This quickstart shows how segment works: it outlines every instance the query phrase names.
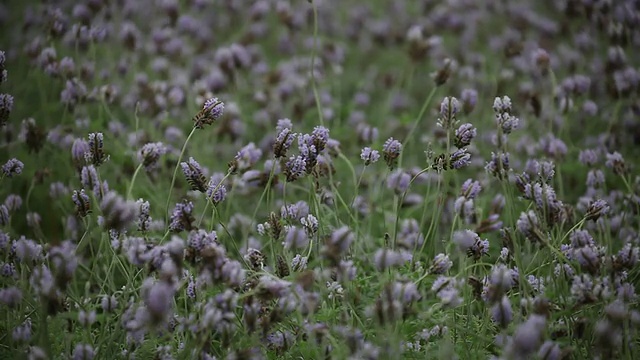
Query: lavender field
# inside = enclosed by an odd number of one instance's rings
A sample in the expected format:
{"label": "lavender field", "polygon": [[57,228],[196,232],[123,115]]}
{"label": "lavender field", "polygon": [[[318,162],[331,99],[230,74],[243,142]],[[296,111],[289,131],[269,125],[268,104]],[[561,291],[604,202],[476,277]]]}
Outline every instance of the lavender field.
{"label": "lavender field", "polygon": [[8,1],[0,4],[0,359],[142,359],[146,360],[265,359],[639,359],[640,208],[640,0],[366,0],[88,0]]}

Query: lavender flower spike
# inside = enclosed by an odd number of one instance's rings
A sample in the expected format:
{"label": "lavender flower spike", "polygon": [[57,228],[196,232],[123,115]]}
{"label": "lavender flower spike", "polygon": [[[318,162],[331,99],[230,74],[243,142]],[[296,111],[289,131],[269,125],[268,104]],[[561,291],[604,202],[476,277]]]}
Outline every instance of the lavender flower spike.
{"label": "lavender flower spike", "polygon": [[195,115],[193,119],[195,128],[200,129],[204,128],[205,125],[209,125],[222,116],[224,112],[224,102],[220,101],[218,98],[214,97],[215,98],[208,99],[205,103],[202,110]]}

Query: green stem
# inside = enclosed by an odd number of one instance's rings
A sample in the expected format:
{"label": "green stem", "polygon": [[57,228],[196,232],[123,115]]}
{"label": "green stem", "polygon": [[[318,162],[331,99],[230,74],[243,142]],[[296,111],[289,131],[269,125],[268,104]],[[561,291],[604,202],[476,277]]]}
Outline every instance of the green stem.
{"label": "green stem", "polygon": [[139,164],[134,173],[132,177],[131,184],[130,182],[129,188],[127,192],[127,196],[126,198],[127,200],[131,199],[131,195],[132,191],[134,185],[140,170],[142,168],[143,164]]}
{"label": "green stem", "polygon": [[421,109],[418,115],[415,120],[413,125],[403,143],[403,147],[405,151],[401,152],[399,161],[398,162],[398,167],[401,167],[403,156],[406,151],[408,145],[412,138],[413,133],[415,132],[419,124],[430,104],[437,90],[437,87],[433,87],[431,91],[425,100]]}
{"label": "green stem", "polygon": [[183,146],[175,168],[173,174],[168,196],[167,199],[165,209],[165,223],[168,227],[168,223],[169,217],[168,213],[173,187],[174,187],[177,174],[179,168],[187,146],[191,138],[197,129],[198,128],[194,127],[189,134]]}

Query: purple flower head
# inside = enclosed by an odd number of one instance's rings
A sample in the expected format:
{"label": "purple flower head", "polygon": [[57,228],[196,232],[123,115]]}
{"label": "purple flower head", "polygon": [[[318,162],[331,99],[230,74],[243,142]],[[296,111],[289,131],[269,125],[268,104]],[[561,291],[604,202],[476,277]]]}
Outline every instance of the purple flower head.
{"label": "purple flower head", "polygon": [[574,248],[577,248],[589,246],[595,246],[596,244],[593,238],[587,230],[576,230],[571,233],[569,238],[571,242],[571,246]]}
{"label": "purple flower head", "polygon": [[363,143],[372,143],[376,141],[379,135],[378,129],[367,124],[363,122],[357,125],[356,130],[359,140]]}
{"label": "purple flower head", "polygon": [[237,170],[243,172],[249,169],[253,166],[258,162],[262,155],[262,150],[256,147],[256,145],[252,142],[251,142],[240,150],[236,155],[234,159]]}
{"label": "purple flower head", "polygon": [[213,97],[205,101],[204,105],[202,110],[195,115],[193,119],[195,128],[200,129],[204,128],[205,125],[209,125],[220,118],[224,114],[224,110],[225,104],[217,98]]}
{"label": "purple flower head", "polygon": [[169,230],[173,232],[190,231],[193,229],[193,223],[195,220],[192,213],[194,209],[194,206],[192,202],[185,200],[183,202],[177,203],[171,215],[170,220]]}
{"label": "purple flower head", "polygon": [[441,253],[435,256],[433,260],[429,271],[433,274],[444,274],[452,267],[453,263],[449,258],[449,256]]}
{"label": "purple flower head", "polygon": [[109,156],[104,153],[103,144],[103,133],[90,133],[88,136],[88,144],[89,150],[85,154],[85,161],[88,163],[98,167],[109,159]]}
{"label": "purple flower head", "polygon": [[106,229],[113,229],[121,232],[127,229],[130,225],[136,221],[139,215],[139,206],[136,202],[124,200],[122,197],[115,192],[111,191],[105,194],[101,202],[100,207],[104,220],[104,225]]}
{"label": "purple flower head", "polygon": [[70,357],[74,360],[93,360],[96,354],[91,345],[87,344],[78,344],[74,349],[73,347],[73,352]]}
{"label": "purple flower head", "polygon": [[627,167],[625,163],[624,159],[620,153],[616,152],[606,154],[606,159],[605,165],[609,168],[613,169],[614,174],[624,176],[627,172]]}
{"label": "purple flower head", "polygon": [[461,187],[460,196],[464,197],[467,199],[475,199],[479,193],[482,189],[482,188],[479,181],[471,179],[467,179],[463,184]]}
{"label": "purple flower head", "polygon": [[378,151],[377,150],[373,150],[369,147],[364,147],[361,152],[361,156],[360,154],[361,159],[365,162],[365,166],[367,166],[378,161],[380,157],[380,155]]}
{"label": "purple flower head", "polygon": [[385,161],[390,169],[393,169],[395,166],[402,150],[402,144],[398,141],[393,138],[388,138],[383,145],[383,154]]}
{"label": "purple flower head", "polygon": [[9,210],[7,206],[4,204],[0,204],[0,226],[4,226],[8,224],[9,224],[10,218]]}
{"label": "purple flower head", "polygon": [[476,128],[474,128],[472,124],[466,123],[459,126],[459,128],[455,131],[455,135],[454,144],[457,148],[462,148],[471,144],[472,139],[476,136],[477,132]]}
{"label": "purple flower head", "polygon": [[306,248],[309,243],[309,238],[305,230],[296,226],[288,226],[286,230],[284,241],[284,245],[285,249],[297,249]]}
{"label": "purple flower head", "polygon": [[94,165],[90,165],[82,167],[80,175],[80,179],[84,189],[91,190],[97,197],[101,197],[101,186],[99,180],[98,173]]}
{"label": "purple flower head", "polygon": [[7,81],[7,71],[5,67],[6,56],[4,51],[0,50],[0,84]]}
{"label": "purple flower head", "polygon": [[614,263],[618,266],[627,269],[633,269],[639,261],[640,255],[640,248],[637,246],[632,246],[632,243],[626,243],[619,251],[615,257]]}
{"label": "purple flower head", "polygon": [[9,194],[5,200],[4,204],[8,209],[8,210],[12,212],[16,211],[20,209],[22,205],[22,199],[19,195],[13,194]]}
{"label": "purple flower head", "polygon": [[32,328],[31,319],[27,318],[23,323],[14,328],[12,335],[14,341],[19,342],[26,342],[30,341],[32,334]]}
{"label": "purple flower head", "polygon": [[202,168],[198,162],[191,156],[187,162],[182,162],[181,165],[182,171],[184,175],[192,190],[202,192],[206,192],[207,188],[207,182],[206,177]]}
{"label": "purple flower head", "polygon": [[19,305],[22,300],[23,294],[22,296],[22,291],[18,288],[14,286],[0,289],[0,304],[5,305],[10,308],[13,308]]}
{"label": "purple flower head", "polygon": [[411,177],[409,174],[399,169],[389,174],[386,182],[387,188],[392,189],[397,194],[401,194],[408,190],[410,185]]}
{"label": "purple flower head", "polygon": [[469,165],[471,156],[466,148],[462,148],[455,151],[450,155],[450,164],[451,168],[456,170],[460,169]]}
{"label": "purple flower head", "polygon": [[599,188],[603,185],[605,184],[605,176],[601,169],[591,169],[587,174],[587,176],[586,185],[591,188]]}
{"label": "purple flower head", "polygon": [[329,139],[329,131],[326,127],[320,126],[316,126],[312,132],[311,136],[313,144],[317,150],[319,152],[323,151]]}
{"label": "purple flower head", "polygon": [[385,269],[402,265],[405,261],[405,257],[400,252],[389,249],[378,249],[374,255],[374,263],[376,267],[379,271],[385,270]]}
{"label": "purple flower head", "polygon": [[509,171],[510,167],[509,157],[509,153],[499,153],[497,154],[492,152],[491,162],[490,160],[486,165],[484,169],[494,176],[500,179],[502,179],[506,177]]}
{"label": "purple flower head", "polygon": [[76,189],[73,193],[72,198],[75,205],[76,213],[78,216],[83,217],[90,213],[91,209],[89,197],[85,192],[83,188],[79,193]]}
{"label": "purple flower head", "polygon": [[307,164],[306,160],[303,156],[299,155],[297,156],[293,156],[289,158],[285,165],[284,172],[287,182],[292,182],[298,179],[304,175],[306,171]]}
{"label": "purple flower head", "polygon": [[547,326],[545,317],[541,315],[534,315],[536,314],[530,316],[527,320],[518,327],[513,336],[506,350],[510,357],[517,358],[526,358],[538,350],[542,342],[545,328]]}
{"label": "purple flower head", "polygon": [[13,177],[14,175],[18,175],[22,173],[24,166],[24,164],[19,160],[15,158],[13,158],[9,160],[2,166],[2,171],[4,176],[9,177]]}
{"label": "purple flower head", "polygon": [[513,313],[510,300],[509,299],[505,294],[501,300],[493,305],[491,309],[492,319],[503,328],[506,328],[511,322],[513,318]]}
{"label": "purple flower head", "polygon": [[463,109],[466,114],[468,114],[472,112],[475,107],[477,103],[478,97],[478,92],[474,89],[464,89],[461,93],[461,100],[463,104]]}
{"label": "purple flower head", "polygon": [[89,145],[87,141],[81,138],[79,138],[74,140],[73,144],[71,149],[72,159],[77,168],[84,166],[87,163],[85,159],[85,155],[90,151]]}
{"label": "purple flower head", "polygon": [[214,173],[211,177],[208,183],[206,194],[208,198],[212,201],[214,205],[216,205],[223,201],[226,197],[227,191],[226,187],[223,183],[224,176],[220,173]]}
{"label": "purple flower head", "polygon": [[601,262],[600,255],[595,247],[596,246],[585,246],[574,249],[571,257],[577,261],[580,264],[581,268],[590,273],[595,274],[599,270]]}
{"label": "purple flower head", "polygon": [[327,258],[336,264],[338,264],[342,255],[347,251],[355,239],[355,236],[351,230],[346,226],[344,226],[335,230],[328,238],[326,238],[324,246],[322,250],[322,254]]}
{"label": "purple flower head", "polygon": [[459,251],[464,254],[474,246],[477,241],[480,241],[478,234],[470,230],[460,230],[453,233],[452,241],[457,245]]}
{"label": "purple flower head", "polygon": [[460,286],[464,283],[457,280],[459,279],[442,275],[436,279],[432,285],[431,289],[437,296],[440,300],[443,305],[447,307],[453,308],[459,306],[463,300],[460,294]]}
{"label": "purple flower head", "polygon": [[101,300],[101,308],[106,312],[112,312],[116,309],[118,305],[118,301],[116,296],[112,295],[110,296],[103,296]]}
{"label": "purple flower head", "polygon": [[167,149],[162,142],[157,142],[153,143],[148,143],[144,145],[138,153],[138,159],[142,164],[147,172],[151,171],[157,168],[158,164],[159,158],[167,152]]}
{"label": "purple flower head", "polygon": [[175,291],[171,285],[163,281],[159,281],[150,285],[146,284],[146,288],[143,287],[143,298],[147,309],[152,318],[155,322],[164,320],[170,315]]}
{"label": "purple flower head", "polygon": [[285,129],[287,129],[291,130],[293,126],[292,122],[291,120],[287,118],[282,118],[284,119],[280,119],[277,121],[276,130],[279,134],[280,133]]}
{"label": "purple flower head", "polygon": [[448,131],[453,128],[457,122],[456,118],[457,114],[460,110],[460,104],[457,98],[453,97],[445,97],[441,103],[440,108],[440,116],[437,121],[437,125],[441,127],[446,131]]}
{"label": "purple flower head", "polygon": [[601,199],[599,199],[592,202],[589,206],[585,215],[585,219],[590,220],[596,221],[602,216],[606,216],[609,212],[610,208],[606,201]]}
{"label": "purple flower head", "polygon": [[0,127],[4,126],[8,122],[13,106],[14,99],[12,95],[8,94],[0,93]]}
{"label": "purple flower head", "polygon": [[597,151],[592,149],[588,149],[584,150],[581,150],[579,154],[579,160],[582,164],[590,167],[593,166],[597,164],[599,160],[599,156]]}
{"label": "purple flower head", "polygon": [[139,207],[139,215],[136,221],[138,231],[145,232],[149,230],[151,223],[150,210],[150,206],[149,202],[142,199],[137,199],[136,203]]}
{"label": "purple flower head", "polygon": [[548,340],[543,343],[538,352],[538,358],[544,360],[558,360],[562,359],[562,353],[561,349],[559,345],[553,341]]}
{"label": "purple flower head", "polygon": [[297,135],[291,131],[291,129],[287,127],[284,127],[279,131],[273,146],[273,153],[276,158],[281,158],[285,157],[288,150],[291,146],[293,142]]}
{"label": "purple flower head", "polygon": [[209,246],[218,244],[218,240],[217,233],[214,231],[208,233],[203,230],[194,230],[189,232],[188,238],[187,245],[190,249],[194,250],[196,254],[199,254],[204,248]]}
{"label": "purple flower head", "polygon": [[301,219],[305,217],[309,214],[309,205],[304,201],[299,201],[294,204],[282,205],[280,212],[280,216],[284,219],[299,221]]}

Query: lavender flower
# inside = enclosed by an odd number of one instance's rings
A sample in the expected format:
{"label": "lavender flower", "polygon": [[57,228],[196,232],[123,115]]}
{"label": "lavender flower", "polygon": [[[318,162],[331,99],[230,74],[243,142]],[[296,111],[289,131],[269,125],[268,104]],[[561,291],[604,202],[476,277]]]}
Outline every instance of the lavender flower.
{"label": "lavender flower", "polygon": [[305,158],[299,155],[297,156],[293,156],[285,163],[284,173],[288,182],[292,182],[298,179],[304,175],[307,169],[307,163]]}
{"label": "lavender flower", "polygon": [[499,324],[502,328],[506,328],[513,318],[513,313],[512,309],[511,304],[507,296],[506,295],[502,297],[502,300],[493,305],[491,309],[492,317],[495,322]]}
{"label": "lavender flower", "polygon": [[256,147],[256,145],[252,142],[242,148],[236,155],[232,162],[235,170],[243,172],[249,169],[257,163],[262,155],[262,150]]}
{"label": "lavender flower", "polygon": [[620,153],[616,152],[606,154],[606,159],[605,165],[609,168],[613,169],[614,174],[618,175],[623,176],[627,173],[627,167],[623,157]]}
{"label": "lavender flower", "polygon": [[97,167],[106,162],[110,157],[104,153],[103,144],[103,133],[90,133],[88,136],[88,143],[89,151],[85,153],[85,161]]}
{"label": "lavender flower", "polygon": [[402,144],[398,141],[393,138],[388,138],[383,145],[383,153],[384,159],[389,169],[393,169],[395,166],[402,150]]}
{"label": "lavender flower", "polygon": [[399,252],[393,250],[387,249],[378,249],[374,255],[374,263],[376,267],[380,271],[385,270],[385,269],[398,266],[404,264],[405,260],[404,256]]}
{"label": "lavender flower", "polygon": [[101,308],[106,312],[112,312],[116,309],[118,305],[118,301],[116,297],[113,295],[109,296],[103,296],[101,300]]}
{"label": "lavender flower", "polygon": [[121,232],[125,230],[135,221],[139,214],[139,205],[134,202],[125,200],[115,192],[112,191],[105,194],[100,205],[100,208],[104,218],[104,226],[108,229],[113,229]]}
{"label": "lavender flower", "polygon": [[90,149],[89,144],[85,139],[79,138],[74,140],[73,144],[71,149],[72,159],[76,167],[79,168],[87,164],[85,154],[89,153]]}
{"label": "lavender flower", "polygon": [[10,218],[9,210],[7,206],[4,204],[0,204],[0,226],[4,226],[8,224],[9,224]]}
{"label": "lavender flower", "polygon": [[150,206],[149,202],[142,199],[138,199],[135,203],[139,205],[139,215],[136,221],[138,231],[145,232],[149,230],[151,222],[150,211]]}
{"label": "lavender flower", "polygon": [[4,204],[8,209],[8,210],[12,212],[16,211],[20,209],[22,205],[22,199],[19,195],[13,194],[9,194],[5,200]]}
{"label": "lavender flower", "polygon": [[546,328],[546,318],[543,316],[533,314],[525,322],[520,325],[514,334],[509,345],[507,347],[506,352],[510,358],[526,358],[538,350],[542,342],[545,328]]}
{"label": "lavender flower", "polygon": [[84,217],[91,212],[91,208],[89,198],[85,193],[84,188],[79,192],[75,189],[72,198],[75,205],[76,213],[79,217]]}
{"label": "lavender flower", "polygon": [[204,104],[203,109],[199,113],[195,115],[193,119],[195,128],[200,129],[204,128],[204,126],[212,124],[222,116],[224,112],[224,108],[225,104],[221,101],[214,97],[207,100]]}
{"label": "lavender flower", "polygon": [[194,206],[192,202],[185,200],[183,202],[177,203],[171,215],[170,220],[169,230],[173,232],[190,231],[193,229],[193,225],[192,225],[195,220],[192,213],[194,208]]}
{"label": "lavender flower", "polygon": [[5,67],[6,56],[4,51],[0,50],[0,84],[7,81],[7,71]]}
{"label": "lavender flower", "polygon": [[361,156],[360,154],[361,159],[365,162],[365,166],[367,166],[378,161],[380,157],[380,155],[378,151],[377,150],[373,150],[369,147],[364,147],[361,152]]}
{"label": "lavender flower", "polygon": [[444,274],[452,267],[453,263],[449,258],[449,256],[441,253],[435,256],[432,262],[432,264],[429,270],[431,274]]}
{"label": "lavender flower", "polygon": [[411,177],[409,174],[399,169],[389,174],[386,182],[387,188],[392,189],[397,194],[401,194],[407,191],[409,188]]}
{"label": "lavender flower", "polygon": [[156,142],[154,143],[148,143],[144,145],[141,149],[138,154],[138,159],[142,164],[147,172],[149,172],[157,168],[158,164],[159,158],[167,152],[167,149],[162,142]]}
{"label": "lavender flower", "polygon": [[449,163],[452,169],[457,170],[469,165],[471,156],[466,148],[462,148],[455,151],[450,155]]}
{"label": "lavender flower", "polygon": [[13,108],[13,103],[14,99],[12,95],[8,94],[0,93],[0,127],[4,126],[8,122],[11,112]]}
{"label": "lavender flower", "polygon": [[282,158],[286,157],[287,152],[294,140],[297,134],[293,133],[289,127],[284,127],[279,132],[274,143],[273,148],[273,153],[276,158]]}
{"label": "lavender flower", "polygon": [[101,197],[101,185],[100,185],[98,173],[94,165],[83,166],[80,173],[80,179],[81,183],[85,189],[89,190],[90,189],[92,190],[96,197]]}
{"label": "lavender flower", "polygon": [[13,158],[9,160],[2,166],[2,171],[4,175],[5,176],[9,177],[13,177],[14,175],[18,175],[22,173],[24,166],[24,164],[19,160],[15,158]]}
{"label": "lavender flower", "polygon": [[472,112],[475,107],[477,103],[478,97],[478,92],[474,89],[464,89],[461,93],[461,100],[463,104],[463,109],[466,114],[468,114]]}
{"label": "lavender flower", "polygon": [[192,190],[202,192],[206,192],[207,186],[207,181],[202,168],[198,162],[191,156],[187,162],[182,162],[181,165],[182,170]]}
{"label": "lavender flower", "polygon": [[309,238],[305,230],[295,226],[289,226],[286,231],[284,241],[284,245],[285,249],[295,249],[306,248],[309,243]]}
{"label": "lavender flower", "polygon": [[322,252],[323,256],[324,256],[336,264],[339,262],[340,258],[348,249],[351,245],[355,238],[354,234],[351,231],[347,226],[344,226],[336,230],[326,239]]}
{"label": "lavender flower", "polygon": [[583,164],[590,167],[596,165],[599,160],[598,152],[592,149],[588,149],[584,150],[581,150],[579,154],[579,161]]}
{"label": "lavender flower", "polygon": [[14,308],[18,306],[22,300],[23,294],[22,296],[22,291],[18,288],[14,286],[0,289],[0,303],[5,305],[10,308]]}
{"label": "lavender flower", "polygon": [[470,230],[463,230],[454,232],[452,240],[457,246],[460,252],[469,256],[477,260],[482,256],[488,254],[489,247],[488,240],[483,240],[474,232]]}
{"label": "lavender flower", "polygon": [[454,97],[445,97],[441,103],[440,108],[440,116],[437,121],[437,125],[444,129],[447,132],[455,126],[457,122],[456,116],[460,109],[460,105],[458,99]]}
{"label": "lavender flower", "polygon": [[208,183],[206,194],[208,198],[212,201],[214,205],[221,203],[226,197],[227,191],[226,187],[222,182],[224,175],[217,173],[212,175]]}
{"label": "lavender flower", "polygon": [[492,152],[491,160],[486,165],[484,169],[494,176],[500,179],[505,179],[510,169],[509,160],[509,153],[501,153],[495,154],[497,153]]}
{"label": "lavender flower", "polygon": [[95,352],[92,346],[88,344],[78,344],[74,349],[73,353],[72,354],[72,359],[75,360],[92,360],[95,356]]}
{"label": "lavender flower", "polygon": [[610,208],[606,201],[602,200],[603,199],[598,199],[590,204],[584,219],[596,221],[602,216],[608,214]]}
{"label": "lavender flower", "polygon": [[471,144],[472,139],[476,136],[477,132],[471,123],[466,123],[459,126],[459,127],[455,132],[454,144],[458,149],[462,148]]}

